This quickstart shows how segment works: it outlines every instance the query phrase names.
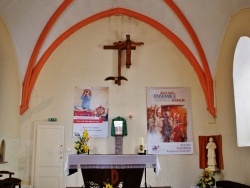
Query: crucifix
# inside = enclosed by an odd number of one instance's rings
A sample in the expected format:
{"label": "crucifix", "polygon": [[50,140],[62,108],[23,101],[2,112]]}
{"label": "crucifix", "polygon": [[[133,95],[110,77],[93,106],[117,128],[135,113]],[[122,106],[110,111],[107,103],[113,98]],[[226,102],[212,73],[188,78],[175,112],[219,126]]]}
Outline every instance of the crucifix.
{"label": "crucifix", "polygon": [[121,85],[121,80],[126,80],[128,79],[122,76],[121,75],[121,54],[122,50],[126,50],[126,68],[130,68],[131,64],[131,50],[135,50],[137,45],[138,46],[145,44],[142,42],[135,42],[130,40],[130,35],[127,34],[126,37],[126,41],[122,41],[114,42],[113,45],[106,45],[105,44],[104,49],[109,49],[118,50],[118,76],[115,77],[113,76],[108,77],[104,80],[114,80],[115,82],[115,84]]}

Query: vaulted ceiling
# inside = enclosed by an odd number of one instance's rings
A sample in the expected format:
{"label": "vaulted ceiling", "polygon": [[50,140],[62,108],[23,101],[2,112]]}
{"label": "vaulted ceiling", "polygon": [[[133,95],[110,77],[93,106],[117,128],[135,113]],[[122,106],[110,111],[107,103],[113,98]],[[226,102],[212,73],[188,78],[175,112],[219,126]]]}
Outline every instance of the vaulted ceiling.
{"label": "vaulted ceiling", "polygon": [[[102,18],[118,14],[130,16],[145,22],[156,28],[170,39],[188,59],[196,70],[205,94],[208,108],[211,114],[215,115],[213,107],[213,98],[209,95],[213,95],[213,79],[216,73],[216,65],[222,41],[228,25],[233,15],[239,10],[250,7],[250,0],[64,0],[66,1],[58,0],[1,0],[0,5],[0,16],[5,24],[12,40],[16,51],[20,70],[20,80],[28,86],[23,88],[24,92],[31,92],[32,88],[27,87],[33,84],[32,76],[36,77],[38,75],[32,75],[31,71],[38,70],[37,64],[43,60],[46,61],[46,55],[53,51],[53,48],[78,29],[83,27],[88,24]],[[25,101],[29,96],[25,97],[23,92],[23,104],[25,110]]]}

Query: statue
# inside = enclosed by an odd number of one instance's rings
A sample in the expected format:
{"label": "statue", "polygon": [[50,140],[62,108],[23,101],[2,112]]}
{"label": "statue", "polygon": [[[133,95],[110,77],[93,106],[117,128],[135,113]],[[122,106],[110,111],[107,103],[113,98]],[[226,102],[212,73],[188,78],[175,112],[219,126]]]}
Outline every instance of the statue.
{"label": "statue", "polygon": [[207,164],[209,169],[213,171],[218,171],[219,169],[217,168],[216,155],[215,150],[217,147],[215,143],[214,142],[212,137],[210,137],[209,140],[208,144],[206,146],[207,151],[208,149],[207,156],[207,160],[208,158]]}

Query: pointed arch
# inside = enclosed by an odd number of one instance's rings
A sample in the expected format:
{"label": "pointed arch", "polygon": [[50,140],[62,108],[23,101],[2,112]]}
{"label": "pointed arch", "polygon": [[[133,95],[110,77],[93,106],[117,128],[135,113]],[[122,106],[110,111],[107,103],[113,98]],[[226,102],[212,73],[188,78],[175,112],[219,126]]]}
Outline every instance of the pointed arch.
{"label": "pointed arch", "polygon": [[151,18],[137,12],[122,8],[114,8],[109,10],[104,11],[91,16],[79,22],[67,30],[62,34],[52,43],[39,60],[35,66],[32,70],[31,76],[29,80],[24,81],[29,83],[23,86],[23,94],[25,94],[22,99],[22,104],[20,110],[20,114],[22,114],[28,109],[28,105],[33,88],[41,70],[49,57],[59,45],[71,35],[80,29],[89,24],[96,21],[106,17],[119,14],[126,15],[135,18],[148,24],[155,28],[165,36],[171,40],[176,46],[185,56],[188,60],[194,69],[197,75],[204,93],[209,112],[215,116],[215,112],[211,111],[210,101],[212,96],[209,95],[207,83],[206,76],[199,64],[197,60],[191,51],[178,36],[177,36],[167,28],[155,20]]}
{"label": "pointed arch", "polygon": [[25,75],[24,82],[23,80],[22,99],[20,109],[20,114],[23,114],[29,107],[30,94],[32,91],[33,86],[30,91],[30,81],[32,76],[32,72],[34,67],[36,63],[37,58],[43,44],[48,34],[53,26],[57,20],[65,10],[73,1],[74,0],[65,0],[59,7],[55,12],[47,23],[40,35],[38,39],[31,55],[27,69]]}
{"label": "pointed arch", "polygon": [[205,92],[205,96],[207,99],[207,108],[210,113],[215,117],[216,115],[216,111],[214,105],[214,91],[213,80],[211,74],[206,57],[200,42],[195,32],[190,24],[187,19],[177,5],[171,0],[164,0],[167,5],[171,8],[178,18],[179,18],[183,25],[186,29],[190,36],[195,46],[198,53],[203,67],[206,80],[207,87],[207,91]]}

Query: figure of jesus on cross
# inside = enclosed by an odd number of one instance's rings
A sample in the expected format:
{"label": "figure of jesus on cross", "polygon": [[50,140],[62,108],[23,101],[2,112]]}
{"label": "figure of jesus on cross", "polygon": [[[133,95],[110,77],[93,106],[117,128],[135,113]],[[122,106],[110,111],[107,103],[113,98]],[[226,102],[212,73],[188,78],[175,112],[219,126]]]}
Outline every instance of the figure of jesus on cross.
{"label": "figure of jesus on cross", "polygon": [[114,80],[115,82],[115,84],[121,85],[121,80],[127,80],[126,78],[121,75],[121,54],[122,50],[126,50],[126,68],[130,68],[131,64],[131,50],[135,50],[137,46],[145,44],[142,42],[135,42],[130,40],[130,35],[127,34],[126,37],[127,38],[126,41],[122,41],[114,42],[113,45],[106,45],[105,44],[104,49],[109,49],[118,50],[118,76],[110,76],[105,79],[106,80]]}
{"label": "figure of jesus on cross", "polygon": [[127,34],[126,37],[126,41],[121,41],[112,43],[116,46],[117,46],[118,49],[125,49],[126,51],[126,68],[130,68],[131,64],[131,51],[133,46],[139,46],[145,44],[142,42],[135,42],[131,40],[130,39],[130,35]]}

